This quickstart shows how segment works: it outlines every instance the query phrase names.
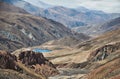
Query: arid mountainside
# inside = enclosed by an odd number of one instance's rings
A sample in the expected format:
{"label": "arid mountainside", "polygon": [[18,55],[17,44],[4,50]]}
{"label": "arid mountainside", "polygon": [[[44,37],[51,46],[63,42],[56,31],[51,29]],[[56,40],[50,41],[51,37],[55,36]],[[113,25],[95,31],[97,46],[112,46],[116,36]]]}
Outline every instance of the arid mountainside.
{"label": "arid mountainside", "polygon": [[[93,69],[95,70],[91,70],[93,71],[89,73],[91,74],[88,74],[88,79],[101,79],[105,78],[108,79],[106,78],[115,79],[119,79],[120,75],[120,67],[119,69],[120,65],[120,42],[117,43],[113,44],[110,44],[98,49],[94,52],[90,54],[90,56],[88,60],[89,61],[88,68]],[[92,61],[92,63],[89,62]]]}
{"label": "arid mountainside", "polygon": [[[120,54],[119,56],[120,50],[120,29],[119,29],[117,30],[116,30],[105,33],[102,35],[96,38],[92,39],[88,41],[83,42],[77,45],[76,48],[74,45],[74,48],[64,48],[60,50],[51,51],[53,52],[51,53],[45,53],[44,55],[53,62],[54,65],[55,63],[58,68],[63,68],[64,75],[66,71],[67,74],[68,73],[67,79],[72,77],[77,79],[81,78],[82,79],[100,79],[107,78],[105,79],[113,78],[113,79],[117,78],[119,79],[120,70],[119,69],[120,65],[119,62]],[[56,76],[53,78],[66,78],[66,76],[62,75],[63,76],[58,75],[60,76]],[[79,75],[80,75],[82,74],[85,76],[81,76],[77,77]],[[70,73],[74,73],[73,74],[69,75]],[[72,69],[70,72],[69,69]],[[76,68],[77,70],[77,71],[75,70]],[[89,75],[84,75],[87,74]],[[84,70],[84,74],[83,72]],[[108,66],[110,67],[107,67]]]}
{"label": "arid mountainside", "polygon": [[81,42],[90,38],[89,36],[83,34],[83,36],[81,32],[81,34],[81,37],[85,38],[83,39],[78,39],[74,37],[68,36],[55,40],[49,41],[44,43],[43,46],[46,45],[46,46],[53,45],[65,46],[69,46],[72,47],[76,45],[77,44],[79,43],[77,42]]}
{"label": "arid mountainside", "polygon": [[20,42],[19,42],[5,38],[2,36],[0,36],[0,50],[4,50],[2,49],[12,51],[17,49],[20,48],[27,46],[26,45]]}
{"label": "arid mountainside", "polygon": [[[120,77],[120,19],[119,14],[114,13],[112,14],[105,13],[101,11],[91,10],[81,7],[75,9],[59,6],[55,6],[43,3],[37,0],[39,5],[31,5],[33,4],[22,0],[0,0],[0,79],[119,79]],[[80,33],[74,32],[76,31],[80,31]],[[119,18],[111,19],[115,17]],[[89,35],[94,37],[87,36]]]}
{"label": "arid mountainside", "polygon": [[[11,51],[17,48],[20,48],[22,44],[24,48],[25,47],[39,45],[47,41],[61,38],[67,36],[72,36],[79,39],[84,39],[82,40],[86,39],[87,36],[83,37],[83,34],[76,33],[71,31],[71,30],[59,23],[52,20],[46,19],[47,18],[37,17],[29,14],[17,13],[13,12],[9,12],[7,9],[7,3],[3,3],[5,6],[6,4],[6,9],[3,10],[5,11],[1,11],[0,14],[0,35],[1,37],[9,40],[13,42],[18,42],[16,43],[21,45],[19,45],[15,47],[14,48],[15,43],[13,43],[14,45],[7,43],[9,45],[6,45],[6,43],[2,43],[2,41],[1,44],[3,44],[2,48],[0,48],[8,51]],[[14,6],[16,10],[15,11],[19,12],[19,9],[20,9],[21,12],[23,10],[21,9]],[[13,46],[13,48],[10,47]],[[9,4],[10,7],[11,5]],[[9,9],[11,7],[8,8]]]}

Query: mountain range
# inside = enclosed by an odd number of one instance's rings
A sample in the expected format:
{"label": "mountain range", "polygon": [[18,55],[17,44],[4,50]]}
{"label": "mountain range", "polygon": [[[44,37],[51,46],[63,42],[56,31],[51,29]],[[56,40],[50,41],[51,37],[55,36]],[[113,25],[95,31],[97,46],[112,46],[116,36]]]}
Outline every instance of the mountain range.
{"label": "mountain range", "polygon": [[106,32],[114,30],[119,29],[120,21],[120,17],[113,19],[106,22],[100,25],[96,26],[91,26],[81,27],[77,27],[72,30],[74,30],[80,33],[83,33],[88,35],[95,36],[102,34]]}
{"label": "mountain range", "polygon": [[[68,8],[61,6],[54,6],[41,2],[38,0],[33,3],[33,4],[27,1],[28,2],[21,0],[11,0],[13,1],[9,0],[4,0],[2,1],[10,3],[25,10],[30,13],[35,15],[38,16],[47,17],[45,18],[51,19],[53,20],[61,23],[68,27],[72,28],[76,27],[89,26],[98,25],[103,23],[111,19],[113,19],[119,16],[120,16],[120,14],[111,14],[100,11],[94,10],[90,10],[86,8],[82,7],[74,8]],[[41,4],[40,6],[36,4],[36,5],[34,4],[36,3]],[[48,6],[50,7],[45,7],[44,9],[44,6]]]}
{"label": "mountain range", "polygon": [[[119,13],[113,13],[111,14],[100,11],[92,10],[87,9],[83,7],[74,8],[68,8],[61,6],[56,6],[47,4],[42,2],[38,0],[34,1],[34,3],[21,0],[0,0],[0,79],[119,79],[120,77],[120,20]],[[34,51],[37,50],[48,50],[48,52],[41,53],[40,51]]]}
{"label": "mountain range", "polygon": [[[1,5],[4,7],[0,7],[0,24],[1,22],[0,29],[0,36],[5,39],[9,39],[7,40],[11,41],[11,42],[10,44],[10,42],[4,43],[4,45],[2,45],[2,43],[1,44],[1,49],[11,50],[12,49],[19,47],[21,47],[22,44],[23,46],[24,47],[39,45],[50,40],[58,39],[66,36],[71,36],[76,38],[77,39],[85,40],[89,38],[89,36],[82,34],[77,33],[72,31],[68,28],[66,27],[62,24],[52,20],[41,17],[37,17],[32,15],[28,13],[24,10],[19,8],[20,7],[16,7],[13,5],[1,2],[0,5]],[[15,42],[13,45],[15,46],[12,46],[12,43],[11,45],[12,42]],[[17,46],[16,45],[14,44],[21,44]],[[19,43],[16,43],[17,41]],[[8,45],[10,46],[7,46]]]}

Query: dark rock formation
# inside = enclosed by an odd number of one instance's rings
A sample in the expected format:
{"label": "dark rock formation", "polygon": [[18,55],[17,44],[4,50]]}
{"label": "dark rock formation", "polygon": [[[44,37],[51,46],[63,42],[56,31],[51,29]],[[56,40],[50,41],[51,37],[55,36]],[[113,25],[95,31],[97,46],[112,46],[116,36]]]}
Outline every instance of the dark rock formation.
{"label": "dark rock formation", "polygon": [[9,53],[4,51],[0,51],[0,68],[5,69],[11,69],[16,70],[17,68],[17,66],[15,62],[17,61],[17,60],[16,56],[12,55]]}
{"label": "dark rock formation", "polygon": [[58,74],[58,72],[54,65],[45,58],[42,53],[36,53],[32,51],[24,51],[26,52],[22,52],[19,54],[19,58],[18,59],[24,64],[28,67],[32,68],[36,73],[48,76],[50,76]]}

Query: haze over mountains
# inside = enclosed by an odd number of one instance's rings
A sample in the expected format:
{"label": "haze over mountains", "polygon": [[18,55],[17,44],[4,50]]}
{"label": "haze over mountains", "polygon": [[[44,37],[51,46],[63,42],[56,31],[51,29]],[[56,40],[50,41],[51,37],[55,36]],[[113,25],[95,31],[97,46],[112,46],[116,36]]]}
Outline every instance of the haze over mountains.
{"label": "haze over mountains", "polygon": [[[36,3],[36,6],[34,2],[33,5],[30,1],[30,3],[22,0],[16,0],[18,1],[12,0],[13,1],[7,0],[4,1],[7,2],[8,2],[14,5],[24,9],[25,10],[32,14],[39,16],[45,17],[51,19],[52,19],[65,25],[66,26],[71,28],[83,26],[89,26],[98,25],[103,23],[109,20],[117,17],[120,16],[120,14],[110,14],[100,11],[94,10],[90,10],[86,8],[82,7],[79,7],[75,9],[71,8],[67,8],[62,6],[54,6],[47,4],[44,3],[39,1],[40,0],[36,1],[35,2],[39,4],[45,4],[43,5],[37,5]],[[49,6],[50,7],[45,7],[45,6]]]}
{"label": "haze over mountains", "polygon": [[83,27],[79,27],[72,29],[78,32],[83,33],[85,34],[94,36],[102,34],[106,32],[114,30],[119,29],[120,21],[120,17],[113,19],[106,22],[101,25],[95,26],[89,26]]}

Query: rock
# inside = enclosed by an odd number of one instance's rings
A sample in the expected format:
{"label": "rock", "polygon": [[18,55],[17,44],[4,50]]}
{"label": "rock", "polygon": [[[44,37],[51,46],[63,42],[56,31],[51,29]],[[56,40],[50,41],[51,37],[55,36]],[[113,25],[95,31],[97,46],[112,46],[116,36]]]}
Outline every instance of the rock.
{"label": "rock", "polygon": [[99,48],[93,52],[92,52],[88,58],[88,60],[93,61],[98,61],[103,60],[108,56],[116,51],[120,49],[120,43],[118,41],[118,43],[106,45],[102,47]]}
{"label": "rock", "polygon": [[58,74],[58,71],[54,65],[44,57],[42,53],[36,53],[32,51],[24,51],[26,52],[21,52],[19,55],[18,60],[19,60],[24,64],[26,64],[24,65],[30,68],[34,70],[33,71],[39,74],[47,76],[52,76]]}
{"label": "rock", "polygon": [[16,64],[17,59],[15,55],[11,55],[11,54],[5,51],[1,51],[0,49],[0,68],[5,69],[10,69],[17,70],[18,68],[18,66]]}

